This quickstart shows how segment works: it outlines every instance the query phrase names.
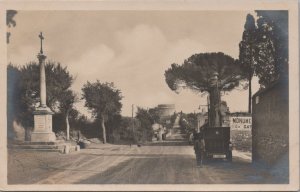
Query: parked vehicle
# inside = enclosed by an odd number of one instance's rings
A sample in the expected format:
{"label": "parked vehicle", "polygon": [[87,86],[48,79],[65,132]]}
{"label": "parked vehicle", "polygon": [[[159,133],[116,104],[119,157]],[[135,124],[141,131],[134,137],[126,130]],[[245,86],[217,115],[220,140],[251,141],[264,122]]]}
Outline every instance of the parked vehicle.
{"label": "parked vehicle", "polygon": [[218,158],[225,158],[229,161],[232,161],[232,145],[230,141],[230,127],[212,127],[204,126],[202,130],[203,130],[203,135],[205,142],[205,159]]}

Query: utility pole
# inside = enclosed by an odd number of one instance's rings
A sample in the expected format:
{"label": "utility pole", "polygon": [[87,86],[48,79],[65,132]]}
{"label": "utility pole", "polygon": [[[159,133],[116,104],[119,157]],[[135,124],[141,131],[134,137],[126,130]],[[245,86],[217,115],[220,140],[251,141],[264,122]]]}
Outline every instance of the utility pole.
{"label": "utility pole", "polygon": [[132,104],[132,137],[134,141],[134,104]]}

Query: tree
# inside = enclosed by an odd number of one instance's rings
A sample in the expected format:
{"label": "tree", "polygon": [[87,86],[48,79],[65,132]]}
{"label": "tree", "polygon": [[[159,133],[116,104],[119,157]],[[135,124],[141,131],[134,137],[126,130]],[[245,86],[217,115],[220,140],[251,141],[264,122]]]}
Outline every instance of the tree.
{"label": "tree", "polygon": [[[14,17],[17,13],[17,11],[15,10],[7,10],[6,15],[6,24],[9,28],[17,26],[16,25],[16,21],[15,23]],[[7,32],[7,43],[9,43],[11,33],[9,32]]]}
{"label": "tree", "polygon": [[247,14],[246,22],[244,26],[244,30],[242,38],[242,40],[239,45],[240,52],[239,53],[239,61],[241,65],[241,68],[247,78],[249,86],[248,87],[249,92],[248,107],[248,112],[251,113],[251,109],[252,103],[251,105],[252,97],[252,86],[251,84],[254,73],[255,60],[254,57],[255,53],[256,33],[255,19],[254,18],[251,14]]}
{"label": "tree", "polygon": [[103,143],[106,143],[106,132],[105,123],[107,120],[109,116],[120,114],[122,105],[121,101],[122,97],[121,95],[121,91],[115,88],[113,83],[102,83],[98,80],[94,83],[87,82],[82,89],[83,93],[83,97],[85,100],[85,106],[89,108],[92,112],[95,117],[100,120],[103,133]]}
{"label": "tree", "polygon": [[130,141],[132,142],[133,140],[133,132],[132,121],[133,121],[131,117],[121,117],[121,121],[119,127],[120,139]]}
{"label": "tree", "polygon": [[236,60],[229,56],[223,53],[219,52],[217,53],[205,53],[195,54],[190,57],[184,61],[183,65],[172,64],[170,68],[165,71],[165,78],[166,82],[171,90],[176,91],[180,88],[188,88],[193,90],[197,92],[205,92],[209,93],[210,99],[210,118],[211,126],[221,126],[220,105],[221,100],[220,91],[229,91],[233,89],[239,85],[239,80],[243,78],[240,66]]}
{"label": "tree", "polygon": [[113,143],[117,142],[120,138],[119,139],[120,133],[120,129],[122,122],[122,118],[121,114],[117,114],[109,116],[108,117],[106,124],[106,133],[108,141],[109,142]]}
{"label": "tree", "polygon": [[[47,101],[47,106],[51,108],[53,111],[57,111],[59,99],[61,97],[63,92],[68,90],[71,86],[73,82],[73,78],[68,71],[67,67],[63,67],[60,63],[52,62],[47,62],[45,66],[46,80]],[[39,101],[40,97],[39,93],[40,91],[39,74],[39,65],[35,62],[30,62],[30,63],[20,68],[21,74],[21,87],[26,94],[23,95],[23,99],[28,101],[29,104],[34,105]]]}
{"label": "tree", "polygon": [[[13,126],[13,122],[15,118],[17,112],[20,111],[21,100],[20,97],[21,94],[19,86],[20,78],[20,73],[19,69],[11,64],[10,63],[7,67],[7,124],[9,128],[12,128]],[[9,139],[13,139],[14,135],[13,129],[8,129],[7,132],[7,136]]]}
{"label": "tree", "polygon": [[76,94],[71,90],[67,90],[62,93],[60,98],[59,99],[59,108],[61,112],[65,115],[66,128],[67,134],[67,140],[71,139],[70,138],[70,131],[69,116],[72,111],[73,108],[76,101],[77,103],[78,99],[78,98]]}
{"label": "tree", "polygon": [[288,11],[256,11],[259,18],[257,20],[257,31],[256,36],[257,38],[255,59],[257,64],[255,67],[255,72],[259,78],[259,83],[264,87],[266,87],[276,80],[288,80]]}
{"label": "tree", "polygon": [[170,119],[172,127],[173,126],[175,125],[176,118],[178,117],[178,114],[175,112],[174,112]]}
{"label": "tree", "polygon": [[[39,83],[39,66],[36,62],[31,62],[21,67],[16,67],[10,64],[7,68],[8,76],[7,75],[8,97],[8,104],[7,108],[9,117],[7,118],[12,122],[15,120],[23,125],[26,129],[32,127],[33,127],[33,116],[32,114],[38,104],[40,100],[39,91],[40,88]],[[47,62],[45,66],[47,91],[47,104],[53,111],[57,111],[59,107],[59,102],[60,98],[70,87],[73,81],[73,77],[69,73],[66,67],[62,67],[59,63],[53,62]],[[8,125],[12,125],[11,123]]]}
{"label": "tree", "polygon": [[148,110],[138,107],[138,109],[136,113],[136,119],[138,119],[140,123],[140,126],[137,126],[136,133],[137,133],[138,141],[144,140],[148,140],[149,141],[152,139],[153,135],[152,125],[154,122],[153,116],[150,114]]}
{"label": "tree", "polygon": [[156,123],[160,123],[161,118],[160,116],[160,112],[158,107],[153,107],[155,108],[150,108],[148,111],[149,115],[150,113],[151,119],[152,124]]}

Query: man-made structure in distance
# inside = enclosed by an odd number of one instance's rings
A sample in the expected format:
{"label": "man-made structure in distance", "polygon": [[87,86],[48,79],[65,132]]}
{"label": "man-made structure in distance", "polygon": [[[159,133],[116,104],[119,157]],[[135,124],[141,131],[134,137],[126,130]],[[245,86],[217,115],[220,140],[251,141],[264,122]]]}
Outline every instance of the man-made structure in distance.
{"label": "man-made structure in distance", "polygon": [[163,119],[170,118],[170,116],[174,114],[175,110],[175,104],[159,104],[157,107],[159,112],[159,116]]}

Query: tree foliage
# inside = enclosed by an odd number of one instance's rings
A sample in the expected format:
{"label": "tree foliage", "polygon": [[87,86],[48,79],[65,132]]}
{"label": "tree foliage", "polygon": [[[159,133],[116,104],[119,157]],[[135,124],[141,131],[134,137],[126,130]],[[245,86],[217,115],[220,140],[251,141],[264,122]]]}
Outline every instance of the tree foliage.
{"label": "tree foliage", "polygon": [[184,61],[183,65],[173,64],[170,66],[172,67],[165,71],[165,79],[170,89],[176,91],[181,87],[190,89],[202,92],[210,92],[211,90],[210,82],[215,73],[217,72],[221,83],[219,89],[225,91],[229,91],[239,85],[239,81],[242,77],[240,67],[237,61],[231,57],[220,52],[216,53],[205,53],[195,54],[190,57]]}
{"label": "tree foliage", "polygon": [[209,112],[210,122],[210,126],[221,126],[221,115],[220,108],[221,96],[220,91],[229,91],[233,89],[239,85],[239,81],[244,78],[243,74],[237,61],[231,57],[220,52],[216,53],[202,53],[193,55],[184,61],[183,65],[172,64],[170,68],[165,71],[165,79],[167,83],[171,90],[177,91],[180,87],[187,88],[194,90],[198,92],[208,92],[209,94],[210,105]]}
{"label": "tree foliage", "polygon": [[7,126],[8,124],[7,136],[9,139],[13,139],[14,135],[12,128],[12,125],[15,118],[21,116],[21,105],[22,103],[20,99],[21,91],[19,86],[20,80],[20,73],[19,69],[11,64],[10,63],[7,67]]}
{"label": "tree foliage", "polygon": [[249,82],[249,105],[248,112],[251,113],[251,100],[252,102],[251,81],[254,74],[258,76],[261,87],[266,87],[278,80],[288,80],[288,11],[256,11],[258,18],[256,22],[257,26],[255,25],[255,21],[252,15],[248,14],[246,20],[242,40],[239,45],[240,49],[239,56],[239,62]]}
{"label": "tree foliage", "polygon": [[59,108],[60,112],[64,113],[65,114],[69,113],[73,108],[75,103],[78,101],[78,98],[75,92],[69,89],[65,90],[67,91],[64,91],[58,99],[59,103]]}
{"label": "tree foliage", "polygon": [[245,74],[249,81],[251,79],[254,74],[254,68],[255,62],[254,57],[255,53],[256,33],[256,29],[254,17],[252,15],[248,14],[246,20],[243,33],[242,40],[239,45],[240,49],[239,56],[239,61],[241,65],[242,70]]}
{"label": "tree foliage", "polygon": [[249,97],[248,102],[249,100],[248,108],[248,112],[251,113],[252,90],[251,81],[254,74],[254,66],[256,65],[256,61],[254,56],[255,56],[256,35],[256,30],[255,21],[254,17],[250,14],[248,14],[246,20],[246,22],[244,26],[244,30],[242,38],[242,40],[239,45],[239,50],[240,48],[239,55],[239,61],[243,72],[248,81],[249,85]]}
{"label": "tree foliage", "polygon": [[170,120],[172,126],[174,126],[176,119],[178,115],[176,112],[174,112],[171,117]]}
{"label": "tree foliage", "polygon": [[255,67],[255,72],[259,79],[259,83],[265,87],[269,85],[273,82],[279,79],[288,79],[288,11],[256,11],[259,18],[257,20],[257,29],[256,36],[257,40],[256,45],[256,52],[255,57],[257,65]]}
{"label": "tree foliage", "polygon": [[58,98],[59,104],[59,109],[62,114],[64,114],[65,118],[66,127],[67,135],[67,140],[69,140],[70,132],[69,115],[78,115],[78,113],[75,109],[74,111],[74,105],[78,100],[78,98],[76,94],[71,90],[67,90],[63,92],[62,92],[61,96]]}
{"label": "tree foliage", "polygon": [[[32,113],[35,109],[35,107],[39,104],[40,98],[39,92],[40,88],[39,83],[39,66],[36,62],[31,62],[21,67],[14,66],[10,63],[7,68],[7,92],[8,104],[7,108],[8,112],[8,124],[11,128],[13,120],[15,120],[20,123],[26,128],[33,127],[33,117]],[[60,113],[59,109],[63,110],[63,103],[61,99],[62,95],[69,91],[69,89],[73,81],[73,77],[69,73],[66,67],[62,67],[61,64],[54,62],[47,62],[45,66],[46,78],[47,105],[54,111]]]}
{"label": "tree foliage", "polygon": [[151,141],[153,136],[152,123],[153,125],[154,121],[153,117],[149,112],[148,110],[138,107],[138,109],[136,113],[136,119],[138,119],[140,124],[141,125],[137,125],[135,131],[135,136],[138,142],[143,141]]}
{"label": "tree foliage", "polygon": [[193,113],[185,114],[184,112],[180,117],[179,124],[182,129],[183,129],[187,132],[192,133],[195,129],[196,131],[197,125],[197,114]]}
{"label": "tree foliage", "polygon": [[[47,106],[51,108],[55,112],[59,106],[57,105],[63,93],[69,89],[72,85],[73,79],[72,75],[68,72],[67,67],[63,67],[60,63],[51,62],[47,62],[45,66],[46,80],[46,85],[47,99],[46,97]],[[35,105],[39,100],[40,87],[39,66],[36,62],[30,62],[30,63],[20,68],[21,76],[21,80],[20,85],[24,92],[23,99],[29,101],[26,103]]]}
{"label": "tree foliage", "polygon": [[107,133],[106,132],[107,136],[108,142],[113,143],[117,142],[120,138],[119,139],[120,134],[120,130],[123,118],[122,120],[122,118],[121,114],[114,114],[116,115],[108,116],[108,119],[106,123]]}
{"label": "tree foliage", "polygon": [[133,122],[136,126],[138,124],[137,119],[134,119],[134,123],[133,120],[131,117],[122,117],[119,128],[120,139],[124,141],[128,141],[132,143],[135,140],[134,137]]}
{"label": "tree foliage", "polygon": [[[17,11],[15,10],[7,10],[6,15],[6,23],[7,27],[12,28],[10,27],[15,27],[16,25],[16,20],[15,22],[14,17],[17,13]],[[7,43],[9,43],[11,33],[9,32],[7,32]]]}
{"label": "tree foliage", "polygon": [[161,118],[159,108],[157,107],[153,107],[155,108],[150,108],[148,111],[148,112],[150,115],[152,124],[156,123],[160,123]]}
{"label": "tree foliage", "polygon": [[122,106],[121,99],[122,99],[121,92],[121,91],[115,88],[113,83],[102,83],[98,80],[94,83],[87,82],[82,89],[83,93],[83,97],[85,100],[85,106],[89,108],[92,112],[95,117],[100,120],[103,133],[103,142],[106,143],[106,135],[105,122],[108,120],[109,116],[120,114]]}

